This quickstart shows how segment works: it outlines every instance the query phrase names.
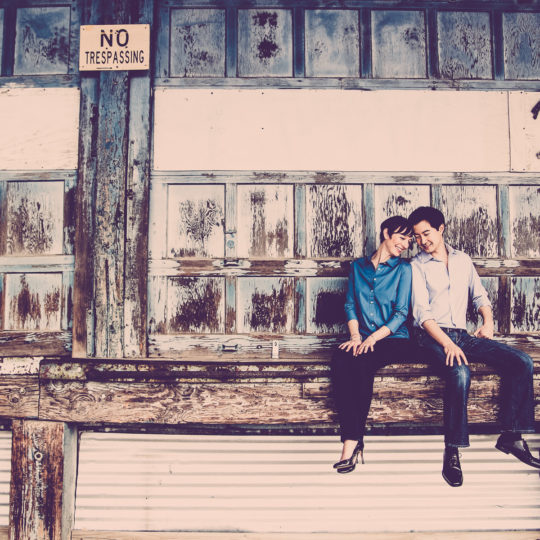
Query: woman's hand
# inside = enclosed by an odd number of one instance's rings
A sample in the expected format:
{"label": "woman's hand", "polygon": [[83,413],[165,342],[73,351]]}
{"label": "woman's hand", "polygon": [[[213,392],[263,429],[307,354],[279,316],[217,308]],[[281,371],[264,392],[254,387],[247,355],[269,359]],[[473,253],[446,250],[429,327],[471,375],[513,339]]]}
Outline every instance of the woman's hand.
{"label": "woman's hand", "polygon": [[360,335],[354,335],[347,341],[338,346],[339,348],[344,350],[348,352],[352,349],[353,354],[354,356],[358,355],[358,350],[362,343],[362,339]]}
{"label": "woman's hand", "polygon": [[357,354],[361,354],[366,353],[369,351],[373,352],[374,350],[374,346],[376,342],[376,339],[372,336],[374,335],[370,335],[362,342],[357,352]]}

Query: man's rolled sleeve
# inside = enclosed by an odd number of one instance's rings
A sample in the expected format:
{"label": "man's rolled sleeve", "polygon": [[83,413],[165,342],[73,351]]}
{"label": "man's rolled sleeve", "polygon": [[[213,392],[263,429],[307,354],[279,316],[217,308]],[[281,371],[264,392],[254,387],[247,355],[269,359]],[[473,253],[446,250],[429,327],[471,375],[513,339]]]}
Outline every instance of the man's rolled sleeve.
{"label": "man's rolled sleeve", "polygon": [[426,280],[420,264],[418,261],[413,260],[411,263],[412,273],[412,312],[414,320],[417,326],[421,327],[426,320],[434,319],[435,318],[430,308],[429,295],[427,288]]}
{"label": "man's rolled sleeve", "polygon": [[391,317],[385,324],[394,334],[407,319],[409,310],[411,295],[412,273],[410,264],[402,264],[401,269],[401,273],[396,298],[396,302]]}
{"label": "man's rolled sleeve", "polygon": [[470,281],[469,286],[470,296],[474,305],[476,310],[478,311],[480,307],[487,306],[491,307],[492,305],[489,299],[486,291],[476,270],[472,262],[469,258],[470,262]]}

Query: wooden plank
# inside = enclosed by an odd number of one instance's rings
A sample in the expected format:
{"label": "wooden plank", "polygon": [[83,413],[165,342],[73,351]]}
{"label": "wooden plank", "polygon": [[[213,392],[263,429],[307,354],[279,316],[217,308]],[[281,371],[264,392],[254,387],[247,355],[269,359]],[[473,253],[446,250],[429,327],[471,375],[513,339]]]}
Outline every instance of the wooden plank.
{"label": "wooden plank", "polygon": [[75,225],[76,221],[75,212],[76,188],[76,178],[68,178],[63,182],[64,192],[63,217],[63,246],[62,253],[68,255],[73,255],[73,248],[75,237]]}
{"label": "wooden plank", "polygon": [[425,15],[423,11],[391,11],[371,10],[372,38],[372,54],[373,76],[379,78],[426,78],[426,30]]}
{"label": "wooden plank", "polygon": [[498,257],[498,226],[496,188],[492,186],[473,187],[469,186],[440,186],[440,201],[438,206],[446,217],[446,225],[445,234],[446,240],[451,246],[464,251],[473,257]]}
{"label": "wooden plank", "polygon": [[307,187],[306,214],[306,233],[308,257],[356,257],[362,255],[364,234],[363,219],[364,215],[362,185],[312,185]]}
{"label": "wooden plank", "polygon": [[[153,170],[151,177],[153,188],[173,183],[194,184],[202,184],[210,180],[227,185],[236,184],[248,184],[258,182],[301,185],[308,184],[384,184],[388,184],[396,187],[400,185],[407,186],[452,184],[457,185],[491,185],[504,186],[517,185],[534,186],[538,184],[538,175],[531,173],[495,172],[446,172],[442,171],[437,173],[422,171],[399,172],[355,171],[329,170],[325,171],[309,170],[302,171],[290,170],[279,171],[267,170],[216,170],[210,173],[199,170]],[[0,172],[0,180],[7,173]]]}
{"label": "wooden plank", "polygon": [[306,287],[307,321],[306,331],[309,333],[334,333],[345,334],[347,329],[344,308],[348,280],[345,278],[308,278]]}
{"label": "wooden plank", "polygon": [[168,286],[168,278],[163,276],[149,276],[148,281],[148,333],[166,333],[167,322]]}
{"label": "wooden plank", "polygon": [[0,333],[0,344],[2,348],[2,356],[26,356],[30,355],[43,356],[62,356],[70,353],[71,349],[72,333],[67,331],[57,332],[27,332],[3,330]]}
{"label": "wooden plank", "polygon": [[[156,171],[347,171],[432,171],[509,171],[508,122],[508,96],[503,92],[409,91],[398,89],[369,92],[352,92],[336,89],[314,89],[308,92],[299,92],[293,89],[155,88],[154,167]],[[213,148],[214,152],[202,152],[200,148]],[[371,129],[358,129],[369,125]]]}
{"label": "wooden plank", "polygon": [[170,60],[170,7],[166,6],[160,5],[156,7],[155,16],[156,20],[154,62],[154,77],[158,78],[163,77],[169,77]]}
{"label": "wooden plank", "polygon": [[293,59],[292,46],[292,14],[290,10],[282,9],[238,9],[238,76],[243,77],[274,76],[292,76]]}
{"label": "wooden plank", "polygon": [[60,330],[61,312],[62,274],[6,274],[5,279],[5,305],[6,313],[4,323],[4,330]]}
{"label": "wooden plank", "polygon": [[100,72],[100,87],[98,111],[98,129],[96,145],[97,156],[96,187],[94,202],[94,215],[95,225],[92,243],[95,268],[99,270],[93,274],[93,297],[95,308],[95,332],[94,337],[96,354],[107,356],[123,356],[123,321],[125,242],[125,209],[126,195],[125,184],[127,161],[129,109],[128,105],[129,87],[128,72]]}
{"label": "wooden plank", "polygon": [[238,227],[237,210],[237,185],[229,183],[224,186],[225,192],[225,253],[227,257],[235,257],[237,252],[237,231]]}
{"label": "wooden plank", "polygon": [[75,169],[77,165],[77,148],[79,101],[79,90],[75,88],[12,88],[3,90],[0,100],[0,112],[3,128],[0,134],[0,161],[2,169],[30,170],[45,169]]}
{"label": "wooden plank", "polygon": [[[147,275],[149,230],[148,232],[151,155],[151,132],[150,121],[152,113],[151,78],[149,71],[143,75],[131,76],[129,83],[129,148],[127,157],[126,188],[125,274],[124,309],[123,317],[124,323],[123,349],[124,356],[146,356],[147,313],[148,280]],[[138,24],[153,24],[153,3],[149,0],[143,0],[139,5]]]}
{"label": "wooden plank", "polygon": [[440,11],[437,13],[439,68],[441,77],[452,79],[462,79],[466,78],[479,79],[489,79],[493,78],[492,62],[490,14],[485,12],[472,12]]}
{"label": "wooden plank", "polygon": [[225,284],[223,278],[186,278],[169,278],[168,283],[167,318],[166,325],[167,333],[182,333],[186,332],[207,333],[224,333],[225,315]]}
{"label": "wooden plank", "polygon": [[512,186],[509,190],[510,235],[511,255],[517,257],[536,258],[540,257],[540,187],[516,186]]}
{"label": "wooden plank", "polygon": [[540,172],[540,160],[539,156],[540,140],[540,131],[538,127],[540,100],[537,92],[525,92],[512,92],[508,93],[509,107],[510,129],[510,143],[511,171],[526,172]]}
{"label": "wooden plank", "polygon": [[38,418],[39,393],[39,383],[37,375],[2,375],[0,377],[0,415],[4,417],[15,418]]}
{"label": "wooden plank", "polygon": [[39,182],[7,182],[6,197],[6,215],[4,215],[6,231],[5,251],[0,253],[2,255],[28,255],[51,254],[63,254],[64,182]]}
{"label": "wooden plank", "polygon": [[238,217],[237,256],[242,257],[288,257],[292,255],[294,245],[293,188],[289,185],[269,185],[260,184],[252,186],[244,185],[238,186]]}
{"label": "wooden plank", "polygon": [[358,77],[360,62],[360,40],[359,19],[358,10],[305,10],[305,77]]}
{"label": "wooden plank", "polygon": [[225,9],[171,9],[170,16],[171,47],[170,52],[170,77],[178,77],[225,76]]}
{"label": "wooden plank", "polygon": [[295,316],[295,284],[293,278],[255,278],[242,278],[237,280],[237,328],[239,333],[265,332],[272,333],[294,332]]}
{"label": "wooden plank", "polygon": [[529,13],[512,12],[508,13],[503,13],[504,59],[505,79],[540,79],[540,13]]}
{"label": "wooden plank", "polygon": [[49,74],[54,73],[61,74],[68,73],[68,68],[70,53],[70,7],[26,7],[17,9],[17,23],[15,45],[15,51],[14,74]]}
{"label": "wooden plank", "polygon": [[170,185],[168,191],[167,236],[167,257],[189,257],[208,258],[224,256],[225,200],[224,185]]}
{"label": "wooden plank", "polygon": [[71,532],[74,519],[75,483],[75,474],[77,458],[77,435],[75,430],[62,423],[27,420],[15,420],[13,424],[10,499],[10,538],[37,538],[49,540],[68,540],[71,536]]}
{"label": "wooden plank", "polygon": [[0,72],[3,76],[2,64],[3,52],[4,28],[4,9],[0,9]]}
{"label": "wooden plank", "polygon": [[540,277],[514,277],[512,281],[511,318],[511,332],[517,332],[521,331],[528,332],[536,332],[540,331]]}

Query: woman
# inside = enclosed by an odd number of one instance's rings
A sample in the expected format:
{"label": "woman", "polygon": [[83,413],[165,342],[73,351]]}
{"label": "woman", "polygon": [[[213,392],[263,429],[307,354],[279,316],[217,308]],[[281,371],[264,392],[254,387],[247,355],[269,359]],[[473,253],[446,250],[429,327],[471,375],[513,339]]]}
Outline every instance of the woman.
{"label": "woman", "polygon": [[409,311],[412,275],[410,264],[399,257],[409,246],[412,236],[412,230],[407,220],[399,215],[383,221],[380,230],[380,245],[371,257],[365,257],[352,261],[345,307],[350,335],[350,339],[338,347],[333,359],[333,386],[339,417],[343,446],[340,460],[334,466],[338,473],[348,473],[354,470],[360,456],[364,464],[363,454],[365,426],[372,398],[375,371],[383,366],[410,355],[409,333],[406,324]]}

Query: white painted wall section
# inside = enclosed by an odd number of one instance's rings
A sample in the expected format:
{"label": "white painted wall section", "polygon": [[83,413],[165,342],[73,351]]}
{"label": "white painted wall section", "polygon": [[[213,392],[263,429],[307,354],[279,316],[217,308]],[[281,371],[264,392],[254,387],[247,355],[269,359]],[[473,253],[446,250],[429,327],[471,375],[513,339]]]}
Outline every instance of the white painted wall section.
{"label": "white painted wall section", "polygon": [[511,149],[511,170],[517,172],[540,172],[540,92],[509,92],[510,133]]}
{"label": "white painted wall section", "polygon": [[0,169],[5,170],[77,169],[78,134],[80,90],[72,88],[10,88],[0,90]]}
{"label": "white painted wall section", "polygon": [[158,170],[324,170],[359,171],[508,171],[510,166],[507,92],[477,91],[472,92],[399,90],[365,92],[352,90],[226,89],[177,89],[162,88],[155,91],[154,167]]}

